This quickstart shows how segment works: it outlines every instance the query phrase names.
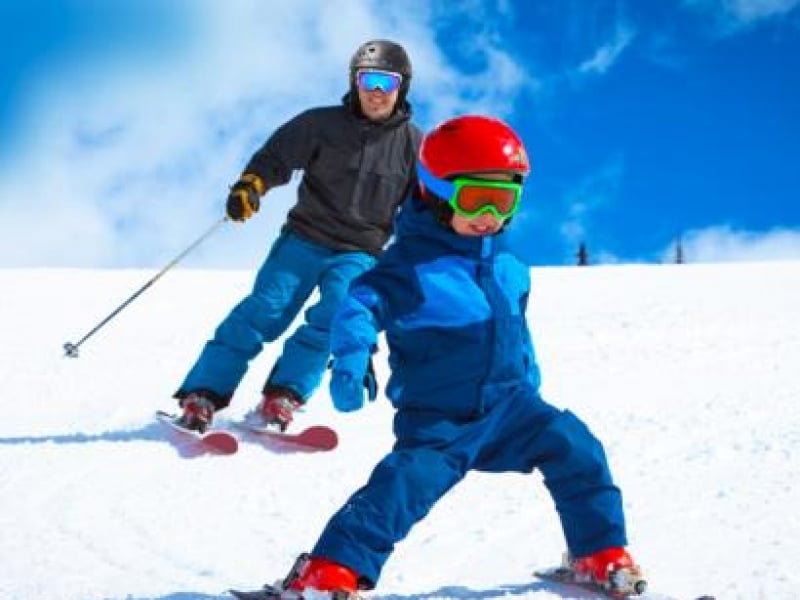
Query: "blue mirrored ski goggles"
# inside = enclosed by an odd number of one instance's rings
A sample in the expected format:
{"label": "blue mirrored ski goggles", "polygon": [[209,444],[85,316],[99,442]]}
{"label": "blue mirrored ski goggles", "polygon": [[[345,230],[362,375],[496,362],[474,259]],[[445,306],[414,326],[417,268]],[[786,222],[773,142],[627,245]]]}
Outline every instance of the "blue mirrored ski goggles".
{"label": "blue mirrored ski goggles", "polygon": [[370,69],[362,69],[357,71],[356,76],[357,85],[361,90],[370,91],[380,90],[384,93],[391,93],[400,88],[402,81],[402,75],[394,72]]}

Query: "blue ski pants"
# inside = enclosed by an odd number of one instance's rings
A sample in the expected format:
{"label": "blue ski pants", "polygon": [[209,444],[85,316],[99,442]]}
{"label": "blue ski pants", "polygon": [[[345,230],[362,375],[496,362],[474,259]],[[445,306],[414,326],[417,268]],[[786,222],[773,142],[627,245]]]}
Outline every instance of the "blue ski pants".
{"label": "blue ski pants", "polygon": [[269,385],[289,387],[305,400],[314,392],[319,385],[328,362],[330,326],[334,315],[346,294],[350,281],[374,265],[376,259],[367,253],[334,251],[289,232],[283,232],[273,245],[267,258],[258,273],[251,293],[237,304],[217,328],[213,338],[206,343],[199,357],[187,375],[176,396],[199,390],[212,391],[219,408],[226,406],[247,370],[248,364],[262,349],[264,344],[273,341],[285,332],[310,297],[315,288],[319,288],[319,301],[305,311],[305,320],[284,343],[283,351],[269,377]]}
{"label": "blue ski pants", "polygon": [[[373,588],[396,543],[406,537],[412,526],[424,517],[438,500],[470,471],[528,473],[538,468],[555,504],[569,551],[576,556],[585,556],[603,548],[627,545],[621,492],[613,483],[602,445],[573,413],[560,410],[544,402],[532,386],[520,385],[513,389],[487,390],[490,409],[470,420],[455,420],[436,412],[401,410],[395,416],[396,446],[374,469],[366,485],[354,493],[346,503],[330,520],[312,551],[312,555],[326,557],[349,567],[359,574],[365,587]],[[522,546],[535,544],[535,540],[519,540]]]}

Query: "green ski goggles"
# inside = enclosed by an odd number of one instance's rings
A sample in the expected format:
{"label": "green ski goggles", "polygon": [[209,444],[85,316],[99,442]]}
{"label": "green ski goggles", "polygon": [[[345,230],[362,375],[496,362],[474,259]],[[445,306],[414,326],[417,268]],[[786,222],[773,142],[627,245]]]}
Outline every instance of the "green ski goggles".
{"label": "green ski goggles", "polygon": [[522,184],[517,182],[491,180],[462,177],[455,177],[452,181],[437,178],[422,165],[418,164],[417,171],[421,182],[437,196],[446,201],[451,206],[455,213],[467,218],[473,218],[488,212],[492,214],[499,219],[507,219],[518,211],[522,194]]}

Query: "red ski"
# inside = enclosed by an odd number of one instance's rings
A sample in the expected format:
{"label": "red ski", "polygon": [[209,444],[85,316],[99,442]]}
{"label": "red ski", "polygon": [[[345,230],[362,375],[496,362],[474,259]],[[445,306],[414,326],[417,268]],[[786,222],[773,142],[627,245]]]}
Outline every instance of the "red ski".
{"label": "red ski", "polygon": [[227,431],[216,429],[210,429],[203,433],[183,427],[177,422],[179,416],[163,411],[157,411],[156,416],[159,421],[169,427],[174,431],[179,433],[189,441],[193,441],[204,448],[212,452],[219,454],[234,454],[238,449],[238,441],[235,435]]}
{"label": "red ski", "polygon": [[[535,571],[534,575],[540,579],[560,585],[576,587],[597,594],[598,598],[609,598],[613,600],[679,600],[675,597],[647,590],[647,583],[642,579],[635,579],[628,585],[624,585],[617,589],[604,587],[596,583],[577,580],[574,572],[569,566],[560,566]],[[716,600],[713,596],[704,595],[693,599],[695,600]]]}
{"label": "red ski", "polygon": [[336,448],[338,444],[338,435],[332,428],[321,425],[314,425],[295,433],[289,432],[281,432],[271,427],[245,419],[236,423],[236,426],[258,438],[264,439],[280,445],[284,445],[307,451],[330,451]]}

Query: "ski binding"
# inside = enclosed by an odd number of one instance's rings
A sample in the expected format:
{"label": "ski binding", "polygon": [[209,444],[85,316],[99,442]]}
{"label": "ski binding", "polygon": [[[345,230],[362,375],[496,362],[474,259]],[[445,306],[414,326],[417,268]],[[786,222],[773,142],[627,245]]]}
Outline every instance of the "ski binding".
{"label": "ski binding", "polygon": [[210,429],[202,433],[198,431],[185,428],[178,423],[179,416],[159,410],[156,414],[157,420],[184,436],[195,441],[211,451],[220,454],[234,454],[238,449],[238,439],[231,433],[223,430],[215,429]]}

